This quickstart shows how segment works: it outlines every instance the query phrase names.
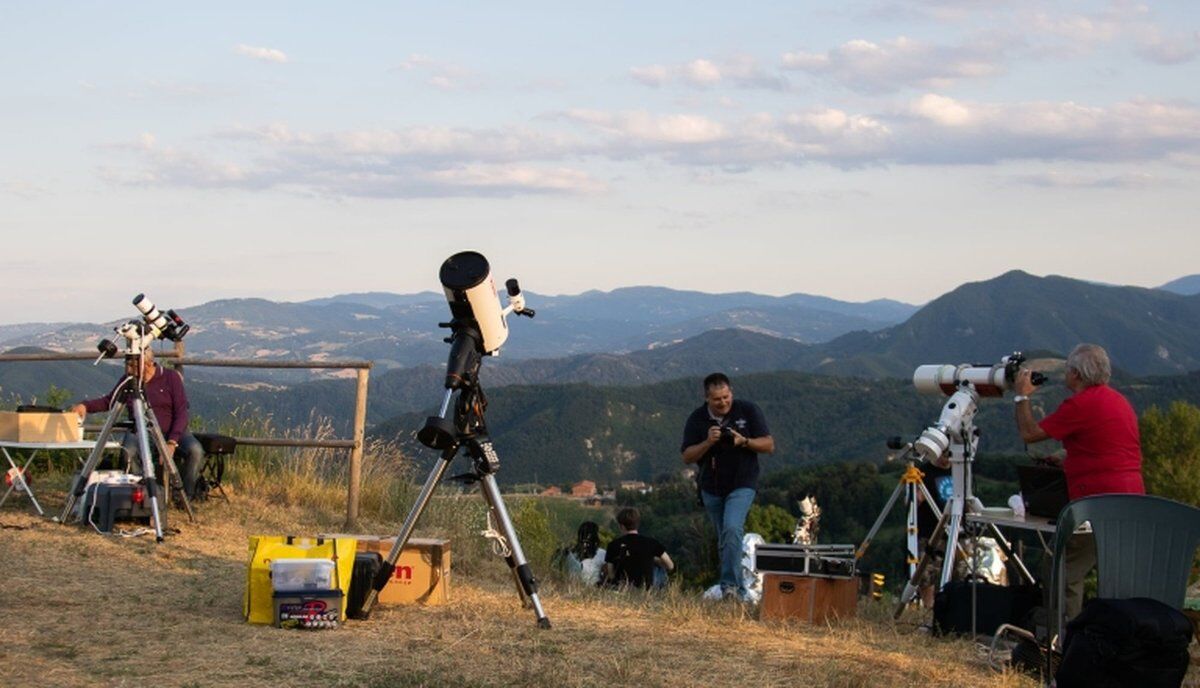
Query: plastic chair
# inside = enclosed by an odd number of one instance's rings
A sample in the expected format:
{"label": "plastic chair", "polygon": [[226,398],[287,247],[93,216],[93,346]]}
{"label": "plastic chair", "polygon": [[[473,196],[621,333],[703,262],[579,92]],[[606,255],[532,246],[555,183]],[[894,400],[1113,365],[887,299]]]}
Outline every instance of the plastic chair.
{"label": "plastic chair", "polygon": [[[1089,522],[1095,539],[1098,577],[1098,597],[1116,599],[1142,597],[1154,599],[1180,610],[1185,600],[1188,579],[1196,549],[1200,541],[1200,510],[1195,507],[1159,497],[1129,494],[1110,494],[1083,498],[1068,504],[1058,516],[1051,573],[1050,628],[1057,628],[1059,639],[1063,637],[1062,609],[1065,596],[1065,579],[1063,574],[1067,541],[1079,525]],[[1049,683],[1053,641],[1052,637],[1046,648],[1046,679]]]}

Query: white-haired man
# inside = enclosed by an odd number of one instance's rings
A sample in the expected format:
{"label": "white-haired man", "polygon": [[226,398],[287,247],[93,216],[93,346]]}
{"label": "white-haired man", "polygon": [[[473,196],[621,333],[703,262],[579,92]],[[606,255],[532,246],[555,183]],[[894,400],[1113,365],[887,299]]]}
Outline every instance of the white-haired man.
{"label": "white-haired man", "polygon": [[[1013,384],[1016,420],[1023,442],[1030,444],[1053,438],[1062,442],[1067,455],[1062,464],[1066,478],[1069,498],[1073,500],[1092,495],[1115,493],[1145,494],[1141,469],[1142,459],[1137,415],[1126,398],[1108,385],[1111,374],[1110,358],[1101,346],[1086,343],[1075,346],[1066,359],[1065,384],[1072,393],[1055,411],[1038,422],[1034,418],[1029,396],[1036,391],[1029,369],[1020,371]],[[1083,580],[1096,561],[1094,539],[1089,535],[1071,537],[1067,547],[1065,576],[1067,589],[1066,610],[1069,619],[1082,610]]]}

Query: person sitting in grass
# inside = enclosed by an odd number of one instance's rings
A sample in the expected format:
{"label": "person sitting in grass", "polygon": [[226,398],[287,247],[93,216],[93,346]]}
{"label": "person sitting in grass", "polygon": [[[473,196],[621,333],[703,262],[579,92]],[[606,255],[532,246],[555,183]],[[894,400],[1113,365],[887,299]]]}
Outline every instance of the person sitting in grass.
{"label": "person sitting in grass", "polygon": [[[647,588],[662,586],[656,584],[656,574],[660,569],[664,574],[674,570],[674,564],[663,545],[655,539],[639,533],[640,513],[635,507],[624,507],[618,513],[616,517],[623,534],[611,542],[607,550],[605,562],[605,581],[608,585]],[[661,579],[665,585],[665,575]]]}

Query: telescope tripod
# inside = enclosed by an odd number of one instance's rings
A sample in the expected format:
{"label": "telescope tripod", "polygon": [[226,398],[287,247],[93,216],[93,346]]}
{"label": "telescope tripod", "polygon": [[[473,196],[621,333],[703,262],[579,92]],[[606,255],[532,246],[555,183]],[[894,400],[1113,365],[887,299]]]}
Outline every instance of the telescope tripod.
{"label": "telescope tripod", "polygon": [[[899,619],[905,607],[916,597],[920,582],[932,561],[934,552],[942,542],[946,543],[944,559],[937,589],[941,590],[952,578],[957,558],[966,556],[965,551],[959,545],[959,538],[967,525],[965,517],[974,498],[971,466],[974,460],[980,435],[972,425],[963,429],[962,438],[956,438],[949,446],[952,492],[921,557],[905,586],[893,616]],[[988,528],[1005,553],[1012,556],[1011,545],[995,524],[987,523]],[[1021,574],[1026,580],[1033,582],[1034,578],[1019,557],[1013,557]],[[978,547],[973,551],[978,557]]]}
{"label": "telescope tripod", "polygon": [[870,544],[902,493],[907,505],[906,530],[906,563],[910,578],[915,575],[919,557],[918,526],[918,495],[922,497],[935,516],[940,521],[942,515],[941,511],[923,483],[924,474],[915,466],[914,462],[909,461],[906,469],[872,527],[855,553],[856,560],[862,560]]}
{"label": "telescope tripod", "polygon": [[513,576],[523,605],[534,610],[539,628],[550,628],[551,624],[543,609],[537,592],[538,584],[526,559],[495,479],[500,462],[485,427],[483,416],[486,406],[486,399],[474,376],[466,377],[456,404],[453,425],[445,418],[454,390],[446,389],[439,416],[429,418],[419,437],[424,444],[441,450],[440,457],[427,478],[362,606],[361,617],[366,617],[394,571],[395,565],[439,483],[460,449],[465,449],[472,462],[471,470],[462,476],[469,483],[479,482],[484,500],[488,506],[488,530],[484,535],[495,539],[498,551],[505,559]]}
{"label": "telescope tripod", "polygon": [[[176,489],[189,516],[189,521],[194,521],[194,514],[184,489],[180,475],[167,449],[165,438],[153,413],[145,412],[148,405],[139,382],[134,378],[128,378],[136,387],[116,392],[124,395],[123,400],[110,409],[93,449],[84,465],[74,479],[60,518],[60,522],[67,523],[78,498],[84,494],[89,476],[95,471],[122,411],[127,411],[132,423],[137,442],[145,488],[149,499],[156,541],[163,542],[166,519],[164,507],[172,488]],[[170,477],[164,484],[161,496],[156,478],[153,457],[150,450],[151,439]]]}

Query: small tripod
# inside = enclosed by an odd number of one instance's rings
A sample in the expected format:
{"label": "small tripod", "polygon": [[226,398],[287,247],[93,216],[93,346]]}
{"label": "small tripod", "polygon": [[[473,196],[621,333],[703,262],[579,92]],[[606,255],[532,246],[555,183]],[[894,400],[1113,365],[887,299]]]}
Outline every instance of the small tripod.
{"label": "small tripod", "polygon": [[907,506],[906,529],[906,562],[910,578],[915,575],[919,554],[918,529],[918,494],[922,497],[937,519],[941,520],[941,511],[923,483],[924,474],[915,466],[914,462],[908,461],[906,469],[872,527],[855,553],[855,558],[861,561],[871,542],[877,533],[899,497],[903,493]]}
{"label": "small tripod", "polygon": [[[133,430],[136,436],[145,485],[150,502],[153,525],[157,543],[164,540],[165,516],[162,506],[169,497],[170,487],[176,488],[191,521],[194,521],[194,514],[183,487],[179,473],[168,453],[166,442],[158,422],[153,413],[146,414],[147,405],[141,379],[141,364],[139,359],[138,373],[125,378],[113,395],[114,403],[110,409],[93,449],[84,465],[74,479],[60,518],[63,523],[68,522],[77,499],[84,494],[88,478],[99,464],[105,447],[122,412],[126,410],[133,424]],[[151,437],[160,458],[170,476],[168,483],[164,488],[161,502],[150,446]]]}
{"label": "small tripod", "polygon": [[[487,431],[484,417],[487,401],[477,378],[482,354],[482,336],[477,325],[469,320],[457,319],[442,326],[451,328],[453,334],[446,340],[452,344],[446,379],[446,390],[438,415],[429,417],[417,437],[425,446],[441,450],[441,455],[426,480],[362,606],[361,616],[365,618],[394,571],[395,565],[438,484],[461,447],[472,460],[471,471],[462,476],[468,482],[479,482],[484,500],[488,505],[489,536],[494,538],[512,573],[523,604],[534,609],[539,627],[550,628],[551,624],[543,609],[537,592],[538,584],[526,559],[495,479],[500,463]],[[459,390],[452,421],[447,416],[455,390]]]}

